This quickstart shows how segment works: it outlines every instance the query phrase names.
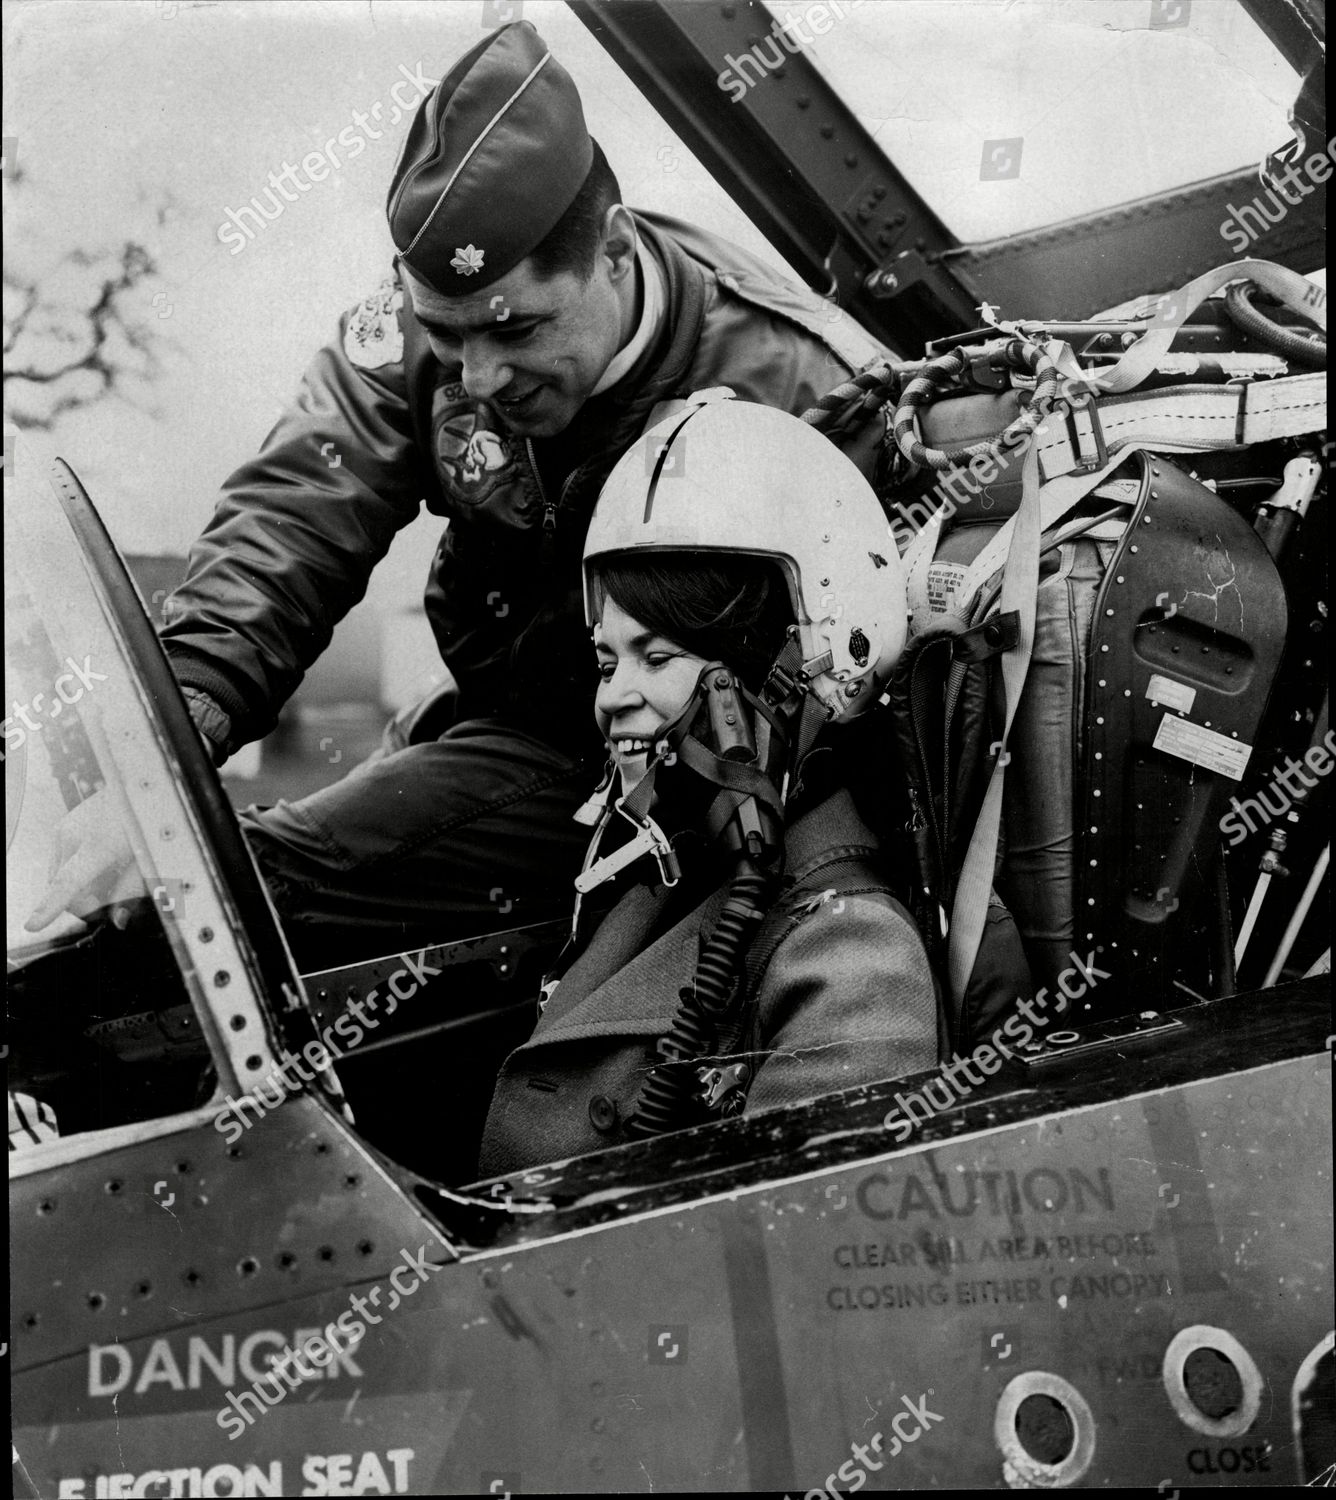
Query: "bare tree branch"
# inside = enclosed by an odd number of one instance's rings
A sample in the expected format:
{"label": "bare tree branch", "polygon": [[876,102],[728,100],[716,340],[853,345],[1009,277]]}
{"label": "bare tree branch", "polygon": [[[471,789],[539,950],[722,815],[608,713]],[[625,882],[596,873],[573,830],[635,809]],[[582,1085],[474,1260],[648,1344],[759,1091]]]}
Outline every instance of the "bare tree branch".
{"label": "bare tree branch", "polygon": [[[48,430],[67,412],[113,397],[141,406],[135,399],[160,371],[160,334],[144,321],[135,303],[158,269],[150,250],[133,238],[112,247],[70,249],[39,273],[26,275],[7,261],[4,272],[4,388],[6,413],[16,425]],[[154,210],[158,225],[164,224],[171,205],[163,201]],[[78,274],[92,270],[91,280]]]}

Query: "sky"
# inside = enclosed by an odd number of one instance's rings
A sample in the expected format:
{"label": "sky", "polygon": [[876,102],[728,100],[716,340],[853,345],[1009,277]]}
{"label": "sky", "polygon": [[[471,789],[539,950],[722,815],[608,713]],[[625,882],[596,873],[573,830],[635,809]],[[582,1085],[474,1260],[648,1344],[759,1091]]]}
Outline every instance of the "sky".
{"label": "sky", "polygon": [[[123,551],[183,553],[209,517],[220,481],[256,450],[317,347],[333,334],[339,314],[380,284],[393,254],[383,216],[385,192],[408,117],[389,127],[393,86],[412,76],[437,78],[498,19],[531,19],[578,82],[591,131],[604,145],[629,201],[691,218],[783,264],[565,6],[552,0],[263,0],[8,0],[3,9],[6,256],[74,307],[98,269],[61,263],[73,249],[93,255],[130,237],[145,245],[159,266],[132,299],[160,359],[137,389],[138,406],[112,399],[64,416],[48,437],[83,477]],[[845,0],[846,15],[812,40],[811,52],[951,228],[964,238],[983,238],[1056,220],[1254,162],[1286,139],[1285,110],[1297,84],[1233,0]],[[365,142],[235,254],[217,235],[228,213],[265,188],[267,176],[350,128]],[[371,586],[375,609],[399,611],[417,602],[440,522],[427,517],[402,535]],[[1011,180],[980,182],[981,142],[1022,138],[1021,172]],[[775,15],[811,27],[819,5],[775,4]],[[57,315],[45,332],[54,354],[65,332]]]}

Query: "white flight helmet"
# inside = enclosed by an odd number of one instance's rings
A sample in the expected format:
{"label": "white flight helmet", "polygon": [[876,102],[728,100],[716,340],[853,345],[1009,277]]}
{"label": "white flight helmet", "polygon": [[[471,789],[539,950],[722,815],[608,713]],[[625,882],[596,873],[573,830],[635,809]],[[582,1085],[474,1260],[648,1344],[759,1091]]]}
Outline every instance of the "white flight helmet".
{"label": "white flight helmet", "polygon": [[586,622],[595,625],[590,576],[605,555],[646,551],[719,552],[775,559],[786,575],[812,689],[836,720],[849,720],[876,700],[904,646],[908,615],[904,577],[898,550],[876,495],[855,465],[815,428],[780,410],[737,399],[726,387],[694,394],[680,410],[654,424],[619,461],[602,488],[585,540],[583,573]]}

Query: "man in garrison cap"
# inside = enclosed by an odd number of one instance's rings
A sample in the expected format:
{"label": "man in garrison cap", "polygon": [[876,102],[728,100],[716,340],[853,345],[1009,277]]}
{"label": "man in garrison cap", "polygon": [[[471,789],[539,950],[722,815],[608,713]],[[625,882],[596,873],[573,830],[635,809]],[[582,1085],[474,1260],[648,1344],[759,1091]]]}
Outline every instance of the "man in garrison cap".
{"label": "man in garrison cap", "polygon": [[313,358],[301,392],[256,455],[227,481],[213,519],[191,550],[187,580],[169,601],[161,639],[216,763],[266,733],[345,613],[363,597],[371,571],[422,504],[448,522],[427,583],[426,611],[457,691],[439,692],[394,720],[377,752],[337,783],[298,802],[247,810],[242,820],[303,970],[566,914],[588,835],[571,816],[596,783],[605,754],[592,717],[594,663],[580,608],[580,560],[586,525],[603,480],[661,403],[715,385],[798,414],[882,350],[853,323],[735,246],[680,221],[623,206],[614,173],[587,131],[576,86],[529,22],[496,29],[456,63],[414,116],[391,182],[386,211],[398,258],[387,281],[342,319],[337,337]]}

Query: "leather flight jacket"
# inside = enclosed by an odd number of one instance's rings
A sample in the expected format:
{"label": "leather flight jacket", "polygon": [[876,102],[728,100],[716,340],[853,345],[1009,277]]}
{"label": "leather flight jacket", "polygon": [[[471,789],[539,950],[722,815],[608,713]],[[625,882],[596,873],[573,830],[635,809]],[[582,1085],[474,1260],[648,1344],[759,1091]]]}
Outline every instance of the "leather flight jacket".
{"label": "leather flight jacket", "polygon": [[608,391],[588,399],[566,430],[552,438],[516,439],[497,410],[467,395],[458,370],[438,363],[397,274],[342,318],[337,338],[314,357],[294,404],[282,416],[255,457],[228,479],[209,525],[190,550],[187,581],[168,600],[161,638],[198,724],[220,760],[273,727],[278,711],[328,644],[335,625],[364,595],[371,572],[422,505],[448,522],[429,574],[424,605],[441,654],[460,690],[459,718],[505,714],[541,737],[570,748],[588,737],[592,725],[593,663],[580,602],[581,555],[589,516],[606,474],[640,435],[657,404],[707,387],[729,385],[739,397],[799,413],[884,350],[833,305],[785,281],[756,257],[683,221],[636,210],[635,225],[663,277],[667,305],[657,334],[634,367]]}

